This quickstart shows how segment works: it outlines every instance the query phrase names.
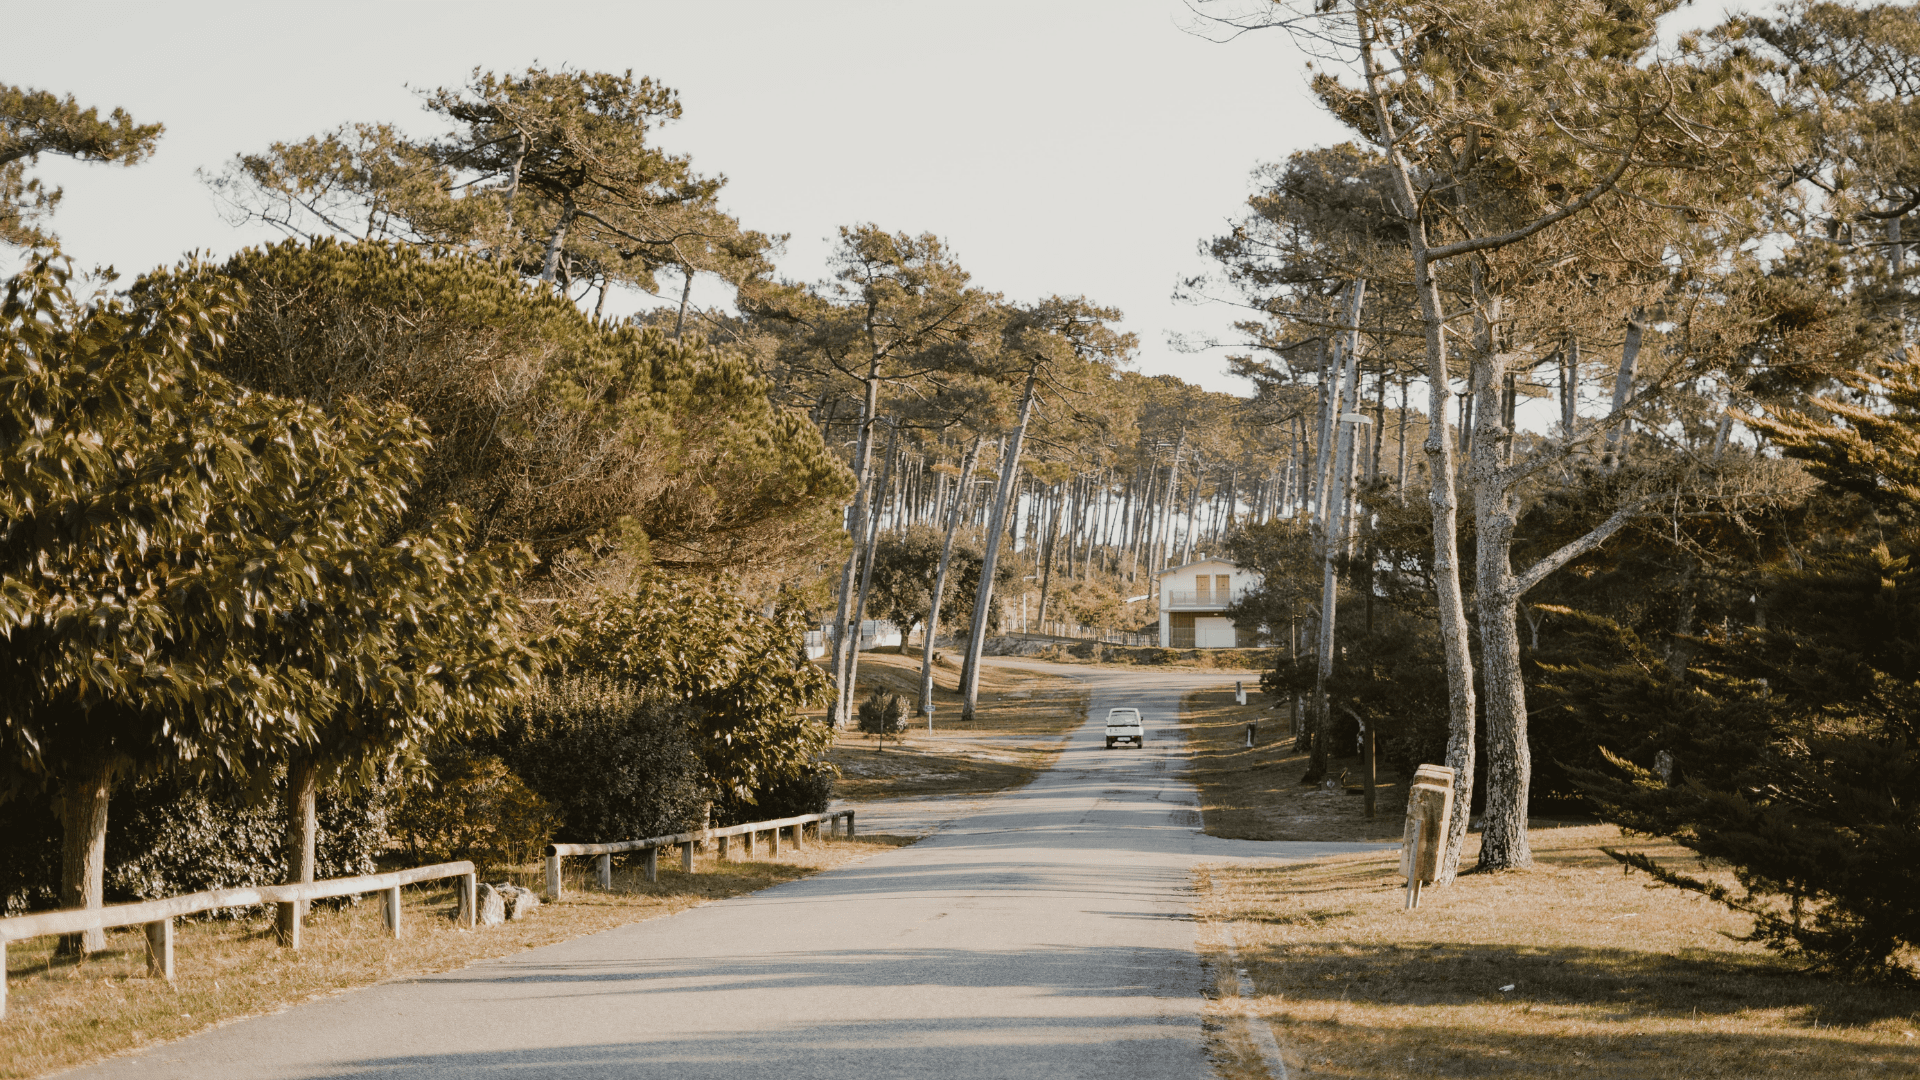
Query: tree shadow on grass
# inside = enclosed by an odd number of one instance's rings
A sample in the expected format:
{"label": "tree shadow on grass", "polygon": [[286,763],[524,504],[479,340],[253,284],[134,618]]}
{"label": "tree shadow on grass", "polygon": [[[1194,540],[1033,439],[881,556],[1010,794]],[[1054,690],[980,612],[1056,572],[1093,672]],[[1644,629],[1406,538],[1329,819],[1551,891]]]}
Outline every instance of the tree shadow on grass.
{"label": "tree shadow on grass", "polygon": [[[1294,1000],[1364,1000],[1385,1006],[1435,1006],[1504,1003],[1509,1005],[1600,1006],[1632,1013],[1731,1015],[1747,1011],[1782,1010],[1825,1025],[1856,1025],[1920,1014],[1920,991],[1884,985],[1862,986],[1786,968],[1771,956],[1732,956],[1693,949],[1679,954],[1638,950],[1565,946],[1523,946],[1446,942],[1367,943],[1331,938],[1243,948],[1242,954],[1262,965],[1261,989]],[[1263,921],[1298,922],[1323,913],[1308,911],[1299,920],[1283,917]]]}

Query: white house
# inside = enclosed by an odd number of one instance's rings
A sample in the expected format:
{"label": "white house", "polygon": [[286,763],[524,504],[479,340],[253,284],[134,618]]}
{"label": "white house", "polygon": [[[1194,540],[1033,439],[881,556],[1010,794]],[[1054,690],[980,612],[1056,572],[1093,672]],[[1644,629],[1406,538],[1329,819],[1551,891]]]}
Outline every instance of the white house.
{"label": "white house", "polygon": [[1159,641],[1162,648],[1242,648],[1256,645],[1255,633],[1236,629],[1232,620],[1224,616],[1225,609],[1249,589],[1258,586],[1262,576],[1226,560],[1202,556],[1190,563],[1159,572]]}

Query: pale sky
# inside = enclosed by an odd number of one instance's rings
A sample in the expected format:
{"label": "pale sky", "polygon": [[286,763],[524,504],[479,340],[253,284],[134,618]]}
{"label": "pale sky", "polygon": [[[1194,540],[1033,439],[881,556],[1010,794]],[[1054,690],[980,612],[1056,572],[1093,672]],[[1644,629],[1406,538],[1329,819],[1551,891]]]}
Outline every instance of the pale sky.
{"label": "pale sky", "polygon": [[192,4],[182,3],[12,5],[0,81],[75,95],[83,105],[125,106],[137,120],[167,125],[157,155],[131,170],[42,159],[40,174],[67,188],[53,227],[81,265],[111,264],[130,276],[198,248],[219,255],[276,237],[268,229],[230,227],[194,170],[351,121],[394,121],[423,134],[435,129],[410,89],[460,84],[475,65],[506,72],[535,64],[647,74],[681,92],[686,116],[659,135],[664,148],[690,154],[697,170],[729,177],[722,203],[749,228],[792,234],[780,272],[803,281],[821,277],[829,238],[840,225],[862,222],[945,237],[979,285],[1018,299],[1077,293],[1122,309],[1142,343],[1138,368],[1240,393],[1219,354],[1183,354],[1168,346],[1168,333],[1225,334],[1233,311],[1174,302],[1175,281],[1208,266],[1195,247],[1239,211],[1255,163],[1343,137],[1307,96],[1301,57],[1274,31],[1218,45],[1182,31],[1193,20],[1180,0],[1030,0],[1026,3],[708,2],[542,5],[463,3]]}

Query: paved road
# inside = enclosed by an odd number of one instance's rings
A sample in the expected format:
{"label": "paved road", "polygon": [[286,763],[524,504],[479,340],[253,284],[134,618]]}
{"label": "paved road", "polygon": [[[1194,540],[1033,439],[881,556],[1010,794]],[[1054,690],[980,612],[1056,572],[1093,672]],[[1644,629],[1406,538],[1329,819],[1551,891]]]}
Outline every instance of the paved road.
{"label": "paved road", "polygon": [[[892,1077],[1200,1078],[1209,1075],[1201,1031],[1202,975],[1188,914],[1192,865],[1248,857],[1301,857],[1371,845],[1246,844],[1203,836],[1193,789],[1177,777],[1185,755],[1172,722],[1183,693],[1233,679],[1215,673],[1050,667],[1092,683],[1091,715],[1052,769],[1027,788],[997,796],[913,846],[759,893],[439,975],[387,983],[233,1024],[70,1076],[269,1080],[569,1077],[780,1078]],[[1145,750],[1104,749],[1100,720],[1117,703],[1140,706],[1150,732]]]}

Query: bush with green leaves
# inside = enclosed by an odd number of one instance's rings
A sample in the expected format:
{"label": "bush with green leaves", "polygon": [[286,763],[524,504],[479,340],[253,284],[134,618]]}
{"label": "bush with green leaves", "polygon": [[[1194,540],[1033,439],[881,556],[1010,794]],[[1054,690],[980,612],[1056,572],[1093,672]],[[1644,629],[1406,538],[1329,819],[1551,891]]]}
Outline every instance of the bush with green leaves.
{"label": "bush with green leaves", "polygon": [[836,774],[832,766],[822,762],[796,777],[774,782],[755,791],[752,803],[724,798],[715,802],[713,809],[713,824],[721,827],[757,821],[825,812],[833,800]]}
{"label": "bush with green leaves", "polygon": [[555,828],[557,815],[552,807],[517,776],[500,757],[455,746],[431,757],[433,781],[412,786],[393,815],[393,829],[415,861],[472,860],[482,873],[501,866],[522,865],[539,859]]}
{"label": "bush with green leaves", "polygon": [[858,727],[864,733],[884,736],[901,734],[906,730],[907,722],[904,702],[898,694],[876,689],[858,708]]}
{"label": "bush with green leaves", "polygon": [[684,580],[653,572],[642,575],[628,594],[604,598],[589,608],[561,616],[560,637],[567,642],[570,671],[608,679],[627,691],[684,706],[709,799],[755,803],[759,792],[806,775],[831,745],[833,733],[823,720],[807,714],[827,704],[832,686],[824,673],[803,656],[805,626],[798,611],[782,606],[767,616],[721,582]]}
{"label": "bush with green leaves", "polygon": [[516,774],[553,809],[556,820],[555,840],[566,842],[604,842],[671,834],[703,825],[711,796],[699,751],[694,707],[654,693],[639,693],[605,677],[573,676],[552,680],[509,720],[500,739],[501,753]]}

